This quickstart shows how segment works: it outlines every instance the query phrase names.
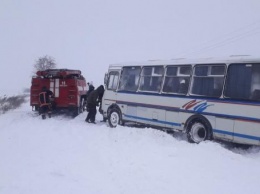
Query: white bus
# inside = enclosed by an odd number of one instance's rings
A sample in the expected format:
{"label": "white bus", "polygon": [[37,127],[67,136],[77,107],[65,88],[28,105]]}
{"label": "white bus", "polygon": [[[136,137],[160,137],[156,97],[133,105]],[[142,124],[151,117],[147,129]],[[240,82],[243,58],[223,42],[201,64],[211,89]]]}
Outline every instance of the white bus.
{"label": "white bus", "polygon": [[120,64],[110,65],[105,78],[106,89],[102,101],[103,118],[108,119],[109,127],[115,127],[119,124],[123,124],[127,121],[143,124],[147,126],[185,132],[189,141],[197,143],[210,139],[220,139],[243,144],[260,145],[260,59],[231,59],[222,60],[212,60],[208,59],[197,61],[174,60],[170,61],[151,61],[140,63]]}

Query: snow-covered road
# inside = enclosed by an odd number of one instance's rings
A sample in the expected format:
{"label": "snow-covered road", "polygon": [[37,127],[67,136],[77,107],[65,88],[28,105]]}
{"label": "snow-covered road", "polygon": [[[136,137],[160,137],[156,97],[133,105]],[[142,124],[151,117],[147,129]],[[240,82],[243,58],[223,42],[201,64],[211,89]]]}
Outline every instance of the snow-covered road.
{"label": "snow-covered road", "polygon": [[[248,149],[232,148],[226,144],[208,141],[200,144],[190,144],[178,134],[171,135],[154,129],[146,128],[119,127],[112,129],[107,127],[105,123],[89,124],[84,122],[86,112],[73,119],[61,116],[57,116],[50,119],[43,120],[32,112],[28,102],[20,108],[0,116],[0,194],[123,194],[160,194],[185,193],[200,194],[205,193],[210,194],[214,193],[219,194],[259,193],[260,171],[260,147],[252,147]],[[99,114],[97,120],[102,120]]]}

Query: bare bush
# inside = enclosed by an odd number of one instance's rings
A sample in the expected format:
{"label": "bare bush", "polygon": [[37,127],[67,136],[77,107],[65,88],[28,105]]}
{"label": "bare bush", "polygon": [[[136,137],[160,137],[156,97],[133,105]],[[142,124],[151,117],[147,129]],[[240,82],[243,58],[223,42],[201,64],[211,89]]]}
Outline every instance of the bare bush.
{"label": "bare bush", "polygon": [[18,96],[6,97],[8,96],[0,97],[0,114],[3,114],[10,110],[15,109],[21,106],[22,103],[26,102],[26,99],[27,95],[16,95]]}

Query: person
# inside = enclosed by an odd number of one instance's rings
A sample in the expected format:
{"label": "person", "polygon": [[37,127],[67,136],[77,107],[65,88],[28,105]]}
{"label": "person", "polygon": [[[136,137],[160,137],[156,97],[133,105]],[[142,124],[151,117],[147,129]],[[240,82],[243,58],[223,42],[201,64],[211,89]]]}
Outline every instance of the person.
{"label": "person", "polygon": [[46,119],[46,115],[47,113],[50,119],[51,117],[51,99],[49,99],[53,97],[53,92],[49,90],[48,90],[46,86],[43,86],[42,89],[41,93],[39,94],[40,110],[40,114],[42,115],[42,119]]}
{"label": "person", "polygon": [[[102,105],[102,100],[104,93],[103,91],[99,96],[98,98],[99,108],[99,112],[102,116],[103,114]],[[106,119],[103,115],[103,118],[100,122],[106,122]]]}
{"label": "person", "polygon": [[85,120],[85,121],[89,123],[94,123],[95,125],[95,119],[97,111],[96,110],[96,106],[100,106],[99,105],[100,96],[102,98],[104,91],[104,86],[102,85],[100,85],[97,89],[92,91],[89,95],[87,99],[87,108],[88,114]]}
{"label": "person", "polygon": [[95,87],[92,85],[94,84],[88,83],[89,87],[89,89],[86,94],[86,99],[87,99],[90,93],[94,90],[95,90]]}
{"label": "person", "polygon": [[180,81],[179,90],[178,92],[181,94],[186,94],[188,89],[188,84],[187,84],[185,79],[183,77]]}
{"label": "person", "polygon": [[89,95],[95,88],[92,83],[87,83],[89,87],[88,92],[87,90],[85,97],[84,95],[84,100],[83,109],[86,110],[87,106],[87,99]]}

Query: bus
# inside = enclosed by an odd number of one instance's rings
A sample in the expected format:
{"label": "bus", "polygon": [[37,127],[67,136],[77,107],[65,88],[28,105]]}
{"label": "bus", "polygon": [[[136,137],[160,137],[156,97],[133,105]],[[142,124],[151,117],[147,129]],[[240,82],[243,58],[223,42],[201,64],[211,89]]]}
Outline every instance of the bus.
{"label": "bus", "polygon": [[138,63],[134,63],[116,64],[110,65],[105,77],[105,85],[106,87],[102,101],[103,118],[107,119],[110,127],[115,127],[129,121],[151,127],[160,128],[172,131],[181,131],[186,134],[189,142],[196,143],[212,139],[219,139],[241,144],[256,145],[260,145],[260,59],[247,59],[243,57],[231,57],[227,59],[209,59],[194,60],[178,59],[167,61],[150,61]]}

